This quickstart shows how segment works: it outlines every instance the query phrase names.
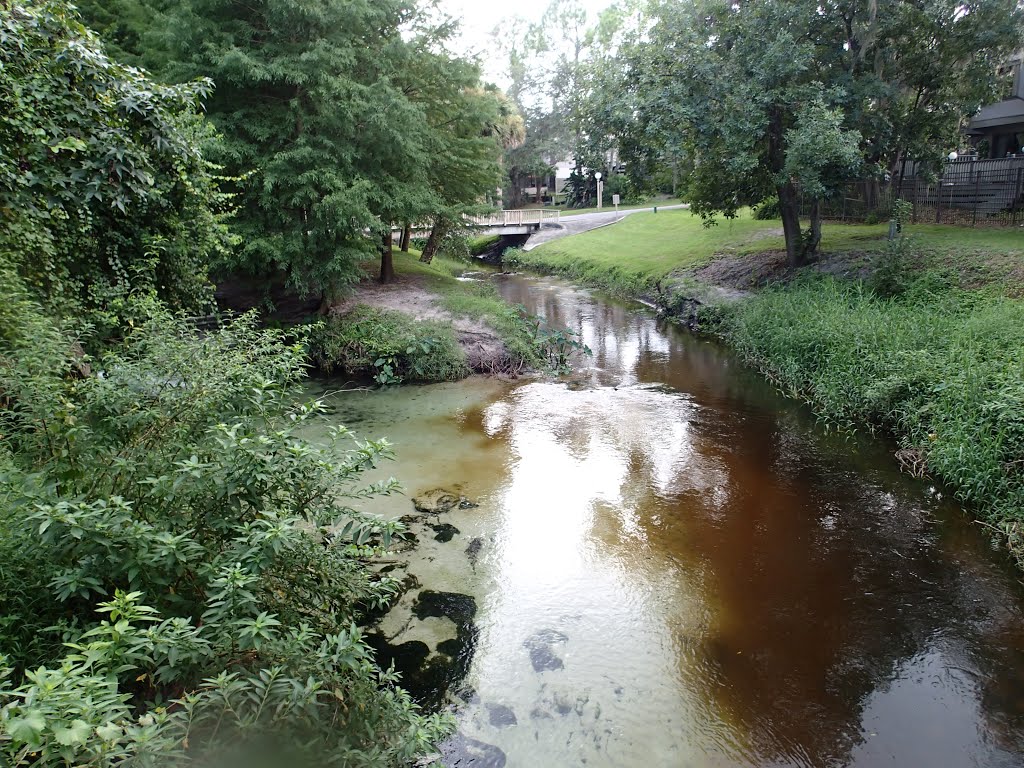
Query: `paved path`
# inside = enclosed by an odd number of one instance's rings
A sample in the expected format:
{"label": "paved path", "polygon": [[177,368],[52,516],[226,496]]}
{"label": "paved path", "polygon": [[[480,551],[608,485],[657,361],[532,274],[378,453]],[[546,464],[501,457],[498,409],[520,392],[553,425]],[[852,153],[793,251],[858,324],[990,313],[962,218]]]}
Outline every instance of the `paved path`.
{"label": "paved path", "polygon": [[[558,225],[546,225],[538,233],[531,235],[523,249],[528,251],[546,242],[581,233],[616,223],[629,215],[635,213],[652,211],[654,207],[644,208],[583,214],[563,214]],[[687,203],[667,206],[656,206],[661,210],[671,210],[689,208]]]}

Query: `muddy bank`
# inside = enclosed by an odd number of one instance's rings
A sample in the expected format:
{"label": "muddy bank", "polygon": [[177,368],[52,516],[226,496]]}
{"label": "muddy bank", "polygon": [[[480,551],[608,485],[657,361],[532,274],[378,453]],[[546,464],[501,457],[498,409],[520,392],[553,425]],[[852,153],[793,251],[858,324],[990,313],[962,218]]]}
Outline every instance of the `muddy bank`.
{"label": "muddy bank", "polygon": [[333,304],[327,312],[327,317],[342,321],[359,306],[400,313],[417,322],[429,321],[450,326],[458,344],[465,356],[465,374],[514,375],[523,372],[523,365],[512,352],[501,335],[484,320],[454,313],[442,306],[442,296],[430,290],[427,279],[421,275],[399,274],[393,282],[386,284],[370,281],[360,282],[351,295]]}

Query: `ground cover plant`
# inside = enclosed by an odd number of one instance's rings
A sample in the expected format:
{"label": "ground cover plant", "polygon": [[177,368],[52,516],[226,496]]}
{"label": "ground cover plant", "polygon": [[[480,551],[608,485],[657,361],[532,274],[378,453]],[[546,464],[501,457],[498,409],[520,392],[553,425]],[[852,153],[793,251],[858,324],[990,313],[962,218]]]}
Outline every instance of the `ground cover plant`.
{"label": "ground cover plant", "polygon": [[402,312],[358,305],[350,312],[332,317],[315,325],[311,333],[310,353],[314,364],[324,372],[372,379],[381,385],[398,384],[404,381],[449,381],[465,377],[469,372],[465,355],[457,343],[451,323],[435,320],[417,320]]}
{"label": "ground cover plant", "polygon": [[894,435],[901,443],[900,461],[915,474],[927,473],[948,483],[959,497],[1005,535],[1019,558],[1024,552],[1024,302],[1004,296],[995,290],[967,291],[959,287],[956,273],[931,271],[904,276],[894,294],[888,282],[882,296],[870,283],[846,281],[827,276],[807,277],[791,285],[773,287],[747,300],[721,308],[719,329],[744,358],[764,372],[783,392],[807,402],[830,424],[842,430],[879,429]]}

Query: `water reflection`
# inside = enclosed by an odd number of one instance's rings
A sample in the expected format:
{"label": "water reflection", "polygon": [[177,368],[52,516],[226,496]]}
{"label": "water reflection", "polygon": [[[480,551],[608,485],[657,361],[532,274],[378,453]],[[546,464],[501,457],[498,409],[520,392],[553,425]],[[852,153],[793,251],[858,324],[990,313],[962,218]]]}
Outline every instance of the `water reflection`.
{"label": "water reflection", "polygon": [[[396,394],[361,427],[391,437],[399,453],[395,474],[461,484],[480,496],[481,508],[451,520],[485,542],[479,562],[461,565],[437,547],[422,550],[413,565],[421,582],[473,592],[479,605],[480,637],[468,682],[474,689],[459,702],[460,729],[469,737],[501,747],[512,766],[1020,765],[1024,756],[1024,621],[1021,590],[1007,564],[940,494],[898,475],[884,443],[825,434],[803,410],[783,400],[716,345],[679,333],[648,314],[545,279],[502,278],[503,295],[556,325],[573,327],[595,354],[566,382],[448,385],[428,415]],[[427,450],[430,437],[456,430],[459,444],[443,451]],[[372,397],[348,405],[366,416]],[[401,464],[408,445],[416,466]]]}

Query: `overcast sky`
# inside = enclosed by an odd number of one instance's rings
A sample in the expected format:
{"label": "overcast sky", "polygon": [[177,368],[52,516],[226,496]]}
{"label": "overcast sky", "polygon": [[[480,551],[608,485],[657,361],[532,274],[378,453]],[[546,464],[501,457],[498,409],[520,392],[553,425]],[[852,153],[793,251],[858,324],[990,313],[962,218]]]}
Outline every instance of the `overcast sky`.
{"label": "overcast sky", "polygon": [[[488,60],[487,53],[492,46],[490,34],[505,19],[518,16],[530,21],[539,21],[552,0],[511,0],[507,2],[500,0],[440,0],[440,9],[462,21],[462,39],[468,53],[483,53],[485,62],[485,78],[502,84],[501,72],[502,64],[494,58]],[[596,18],[597,12],[611,5],[612,0],[578,0],[592,18]]]}

